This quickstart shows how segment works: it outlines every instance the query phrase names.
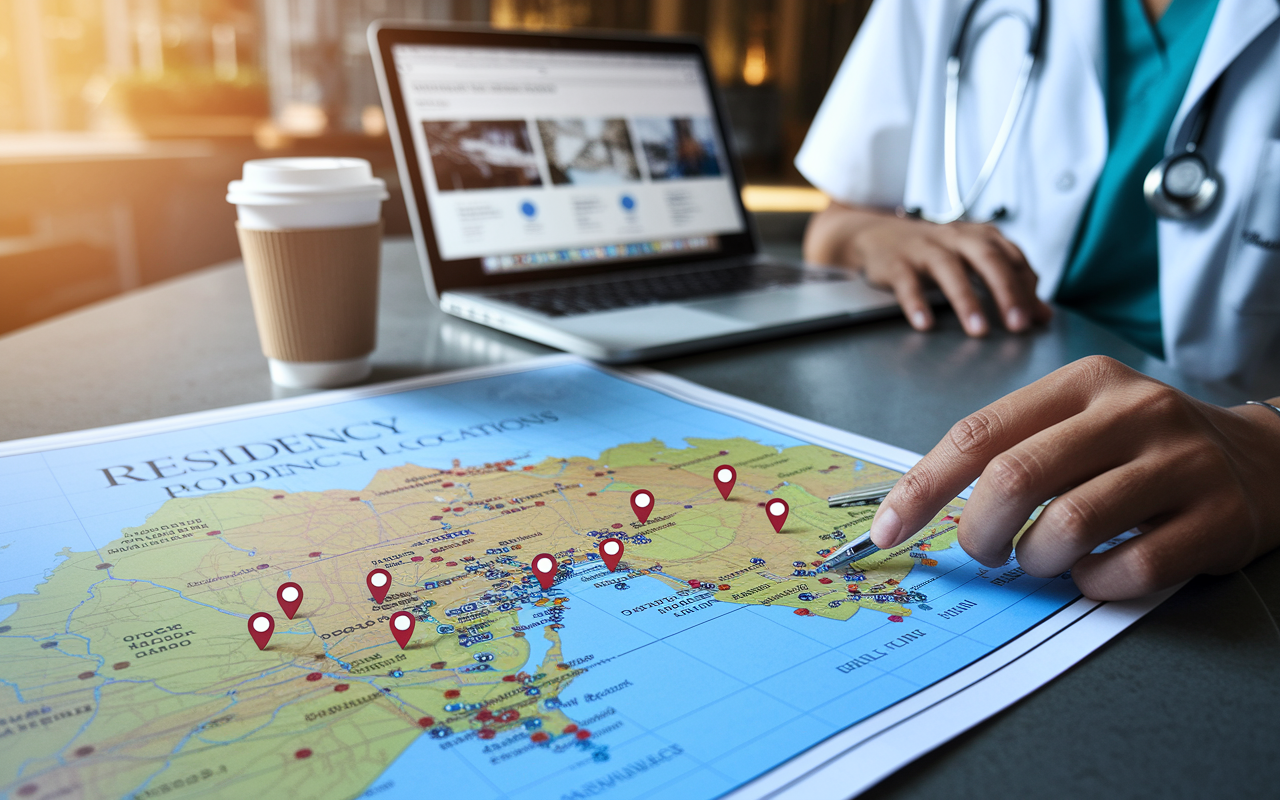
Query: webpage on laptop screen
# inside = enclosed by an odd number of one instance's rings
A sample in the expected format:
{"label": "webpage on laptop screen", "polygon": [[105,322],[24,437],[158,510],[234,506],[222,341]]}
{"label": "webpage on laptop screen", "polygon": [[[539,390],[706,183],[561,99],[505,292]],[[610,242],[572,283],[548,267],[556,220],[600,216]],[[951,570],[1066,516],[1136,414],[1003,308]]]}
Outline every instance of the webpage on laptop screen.
{"label": "webpage on laptop screen", "polygon": [[486,272],[495,273],[589,264],[598,261],[669,255],[678,250],[718,250],[719,235],[744,231],[729,164],[715,122],[712,100],[696,56],[575,52],[397,44],[393,51],[441,257],[445,260],[479,258]]}

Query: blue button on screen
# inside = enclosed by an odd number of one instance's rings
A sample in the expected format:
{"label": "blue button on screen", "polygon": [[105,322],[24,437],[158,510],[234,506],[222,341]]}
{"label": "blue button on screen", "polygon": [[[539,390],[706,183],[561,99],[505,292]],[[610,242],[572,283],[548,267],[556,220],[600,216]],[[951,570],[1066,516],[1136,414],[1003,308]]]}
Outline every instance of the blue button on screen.
{"label": "blue button on screen", "polygon": [[521,204],[520,209],[525,216],[531,218],[535,216],[537,212],[536,206],[532,202],[526,201]]}

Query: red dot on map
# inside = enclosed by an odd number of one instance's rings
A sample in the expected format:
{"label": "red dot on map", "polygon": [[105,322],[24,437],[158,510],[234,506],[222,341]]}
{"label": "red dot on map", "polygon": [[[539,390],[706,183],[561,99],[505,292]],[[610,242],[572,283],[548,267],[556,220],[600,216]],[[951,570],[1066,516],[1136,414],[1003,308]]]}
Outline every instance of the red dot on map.
{"label": "red dot on map", "polygon": [[597,496],[597,492],[592,491],[587,493],[587,496],[592,497]]}
{"label": "red dot on map", "polygon": [[312,754],[312,750],[309,748],[301,748],[295,752],[295,758],[300,759],[298,760],[309,758]]}
{"label": "red dot on map", "polygon": [[122,670],[127,668],[130,666],[130,662],[126,661],[118,662],[113,665],[113,670]]}
{"label": "red dot on map", "polygon": [[482,728],[477,732],[477,737],[483,740],[493,739],[496,734],[495,730],[488,728]]}
{"label": "red dot on map", "polygon": [[532,561],[531,568],[544,591],[549,591],[553,585],[558,566],[556,559],[549,554],[543,553],[536,556]]}
{"label": "red dot on map", "polygon": [[448,699],[452,699],[456,698],[460,696],[460,690],[454,689],[449,689],[444,692],[444,697]]}
{"label": "red dot on map", "polygon": [[594,476],[598,477],[602,477],[606,473],[599,471],[598,471],[594,473]]}
{"label": "red dot on map", "polygon": [[310,553],[309,552],[309,557],[313,558],[317,558],[321,556],[323,554],[322,553],[318,551],[314,551]]}
{"label": "red dot on map", "polygon": [[435,556],[430,559],[432,563],[436,563],[444,561],[443,557],[439,556]]}
{"label": "red dot on map", "polygon": [[641,524],[646,523],[654,507],[654,497],[652,493],[644,489],[637,489],[630,495],[630,504],[634,513]]}
{"label": "red dot on map", "polygon": [[220,535],[221,531],[219,530],[213,530],[215,531],[210,531],[205,534],[208,536],[215,536]]}
{"label": "red dot on map", "polygon": [[789,511],[788,504],[783,500],[779,498],[772,498],[766,502],[765,509],[766,515],[775,531],[779,533],[785,524]]}
{"label": "red dot on map", "polygon": [[521,631],[514,631],[512,635],[517,638],[525,638],[525,632]]}
{"label": "red dot on map", "polygon": [[278,494],[273,496],[273,499],[282,499],[286,496],[282,494]]}
{"label": "red dot on map", "polygon": [[531,742],[539,743],[543,743],[549,740],[549,736],[546,732],[538,731],[530,735]]}
{"label": "red dot on map", "polygon": [[699,588],[701,585],[701,581],[696,579],[691,579],[688,581],[688,585],[693,588]]}
{"label": "red dot on map", "polygon": [[825,577],[819,579],[819,583],[824,584],[828,584],[832,583],[832,579]]}
{"label": "red dot on map", "polygon": [[353,502],[357,502],[361,500],[361,498],[359,497],[351,497],[350,496],[349,501]]}
{"label": "red dot on map", "polygon": [[713,480],[723,499],[727,501],[732,490],[736,482],[736,471],[731,465],[721,465],[714,470],[713,475]]}
{"label": "red dot on map", "polygon": [[807,609],[799,608],[794,610],[794,615],[807,616],[812,613]]}
{"label": "red dot on map", "polygon": [[610,528],[616,529],[620,529],[624,526],[620,523],[613,523]]}
{"label": "red dot on map", "polygon": [[375,568],[368,573],[366,577],[366,584],[376,604],[382,604],[389,590],[391,582],[391,576],[389,572],[382,568]]}
{"label": "red dot on map", "polygon": [[848,588],[848,592],[853,593],[859,593],[860,591],[859,587],[855,585],[849,585]]}
{"label": "red dot on map", "polygon": [[446,662],[442,661],[433,662],[430,666],[431,668],[437,670],[446,668]]}
{"label": "red dot on map", "polygon": [[566,734],[570,734],[576,732],[578,729],[578,725],[571,723],[562,730]]}
{"label": "red dot on map", "polygon": [[890,615],[888,618],[889,622],[900,623],[904,621],[903,617],[899,615]]}
{"label": "red dot on map", "polygon": [[493,715],[491,711],[487,709],[484,709],[477,713],[475,719],[481,722],[486,722],[493,719]]}
{"label": "red dot on map", "polygon": [[624,546],[622,542],[615,538],[611,537],[601,541],[598,547],[600,557],[611,572],[616,570],[624,551]]}
{"label": "red dot on map", "polygon": [[459,564],[455,561],[448,561],[447,563],[446,561],[446,566],[456,566]]}
{"label": "red dot on map", "polygon": [[102,570],[108,569],[114,565],[110,563],[105,562],[99,564],[95,566],[95,569]]}
{"label": "red dot on map", "polygon": [[582,740],[588,739],[591,735],[590,731],[586,729],[578,730],[575,735],[577,739]]}
{"label": "red dot on map", "polygon": [[412,557],[411,558],[411,562],[422,562],[425,558],[421,556],[414,556]]}
{"label": "red dot on map", "polygon": [[264,570],[269,568],[269,564],[263,564],[257,565],[256,569],[259,570]]}
{"label": "red dot on map", "polygon": [[73,754],[78,757],[85,757],[93,753],[95,749],[92,745],[86,745],[76,749]]}
{"label": "red dot on map", "polygon": [[86,680],[95,677],[96,672],[92,671],[87,671],[79,674],[78,677],[81,680]]}
{"label": "red dot on map", "polygon": [[296,582],[288,582],[281,585],[276,592],[279,605],[289,619],[293,619],[303,599],[303,590]]}
{"label": "red dot on map", "polygon": [[454,486],[455,485],[453,482],[447,481],[441,484],[442,489],[443,488],[450,488]]}
{"label": "red dot on map", "polygon": [[306,678],[307,681],[318,681],[323,677],[321,672],[312,672],[307,675]]}
{"label": "red dot on map", "polygon": [[430,727],[434,725],[434,719],[429,716],[424,716],[426,717],[419,718],[417,722],[419,726],[425,729]]}
{"label": "red dot on map", "polygon": [[513,675],[504,675],[502,678],[503,681],[508,682],[514,682],[517,678]]}
{"label": "red dot on map", "polygon": [[340,683],[334,686],[334,692],[346,692],[349,688],[349,684],[344,683]]}
{"label": "red dot on map", "polygon": [[462,512],[466,509],[463,507],[454,507],[452,510],[455,512]]}

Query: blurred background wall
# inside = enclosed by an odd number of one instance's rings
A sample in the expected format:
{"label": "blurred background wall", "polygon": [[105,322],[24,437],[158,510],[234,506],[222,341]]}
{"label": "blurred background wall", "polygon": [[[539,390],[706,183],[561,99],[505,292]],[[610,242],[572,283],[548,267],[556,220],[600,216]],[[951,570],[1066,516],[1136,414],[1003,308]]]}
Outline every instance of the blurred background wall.
{"label": "blurred background wall", "polygon": [[[380,18],[485,24],[504,29],[637,31],[702,37],[732,123],[732,136],[748,176],[748,206],[759,212],[806,209],[818,200],[808,193],[775,189],[804,185],[790,163],[871,0],[0,0],[0,334],[129,289],[237,256],[233,209],[224,201],[225,189],[246,159],[290,155],[350,155],[368,158],[393,190],[386,211],[389,234],[407,234],[409,229],[365,38],[367,24]],[[779,216],[792,236],[803,216]]]}

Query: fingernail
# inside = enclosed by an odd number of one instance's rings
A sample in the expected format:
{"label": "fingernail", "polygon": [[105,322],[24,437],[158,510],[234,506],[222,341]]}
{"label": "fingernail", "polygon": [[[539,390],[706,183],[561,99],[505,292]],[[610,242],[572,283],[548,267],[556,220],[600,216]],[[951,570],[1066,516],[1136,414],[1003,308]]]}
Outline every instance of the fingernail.
{"label": "fingernail", "polygon": [[1017,332],[1022,330],[1028,325],[1028,318],[1025,312],[1020,308],[1015,307],[1008,311],[1006,317],[1006,325],[1009,330]]}
{"label": "fingernail", "polygon": [[925,330],[928,326],[928,316],[926,312],[922,310],[918,310],[910,313],[910,322],[915,329],[920,330]]}
{"label": "fingernail", "polygon": [[882,504],[879,508],[873,520],[870,530],[870,534],[873,541],[877,546],[883,549],[895,546],[906,537],[902,535],[902,524],[899,516],[890,506]]}
{"label": "fingernail", "polygon": [[974,312],[968,316],[966,326],[969,333],[976,335],[985,332],[985,319],[982,314],[978,312]]}

